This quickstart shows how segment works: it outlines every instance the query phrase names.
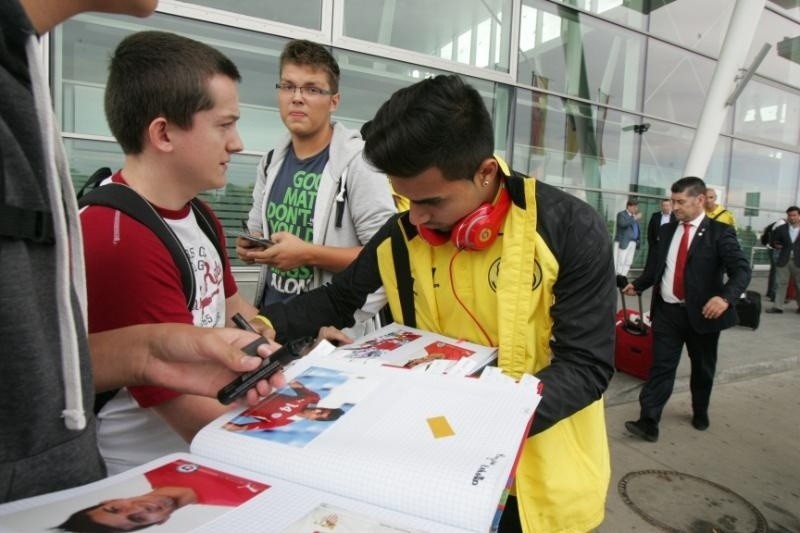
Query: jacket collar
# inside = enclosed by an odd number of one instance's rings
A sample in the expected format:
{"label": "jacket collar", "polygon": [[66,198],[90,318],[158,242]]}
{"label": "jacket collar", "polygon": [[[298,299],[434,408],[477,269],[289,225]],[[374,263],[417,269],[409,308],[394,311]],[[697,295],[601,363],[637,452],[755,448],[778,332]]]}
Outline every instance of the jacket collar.
{"label": "jacket collar", "polygon": [[505,161],[500,156],[494,156],[498,163],[500,171],[504,177],[509,194],[514,204],[522,209],[526,209],[526,201],[524,183],[524,179],[534,179],[517,172],[510,169]]}

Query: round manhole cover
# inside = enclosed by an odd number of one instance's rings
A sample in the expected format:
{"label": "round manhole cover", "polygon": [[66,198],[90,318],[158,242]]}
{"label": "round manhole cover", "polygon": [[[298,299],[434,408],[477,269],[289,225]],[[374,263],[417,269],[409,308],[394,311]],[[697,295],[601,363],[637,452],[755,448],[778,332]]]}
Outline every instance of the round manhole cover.
{"label": "round manhole cover", "polygon": [[756,507],[740,496],[727,488],[696,476],[678,472],[659,470],[646,470],[628,473],[619,481],[618,489],[623,501],[645,520],[651,524],[669,532],[712,533],[766,533],[768,529],[766,520]]}

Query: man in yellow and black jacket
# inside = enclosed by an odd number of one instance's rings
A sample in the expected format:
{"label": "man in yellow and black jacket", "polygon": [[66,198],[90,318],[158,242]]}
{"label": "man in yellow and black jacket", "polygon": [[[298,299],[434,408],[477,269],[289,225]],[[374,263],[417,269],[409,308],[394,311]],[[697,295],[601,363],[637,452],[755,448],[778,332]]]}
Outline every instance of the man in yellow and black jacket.
{"label": "man in yellow and black jacket", "polygon": [[616,301],[612,248],[605,223],[588,204],[551,186],[510,171],[501,160],[493,156],[493,130],[490,117],[478,92],[456,76],[438,76],[397,91],[380,109],[366,132],[365,156],[391,179],[394,190],[410,200],[410,210],[392,217],[366,245],[354,263],[325,286],[265,309],[281,341],[316,332],[321,325],[344,327],[369,294],[384,285],[395,322],[499,348],[498,367],[514,378],[533,373],[543,382],[542,398],[516,472],[515,490],[518,514],[507,509],[500,530],[518,528],[533,532],[578,532],[592,530],[603,521],[610,466],[602,398],[613,372],[614,321]]}

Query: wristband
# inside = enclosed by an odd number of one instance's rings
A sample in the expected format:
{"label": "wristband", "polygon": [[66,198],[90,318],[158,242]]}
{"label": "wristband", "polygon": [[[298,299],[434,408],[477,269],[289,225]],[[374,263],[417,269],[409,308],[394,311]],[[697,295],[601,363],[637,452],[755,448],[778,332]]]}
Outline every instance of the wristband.
{"label": "wristband", "polygon": [[256,320],[261,322],[269,328],[274,330],[275,329],[271,321],[266,317],[260,314],[253,316],[252,320]]}

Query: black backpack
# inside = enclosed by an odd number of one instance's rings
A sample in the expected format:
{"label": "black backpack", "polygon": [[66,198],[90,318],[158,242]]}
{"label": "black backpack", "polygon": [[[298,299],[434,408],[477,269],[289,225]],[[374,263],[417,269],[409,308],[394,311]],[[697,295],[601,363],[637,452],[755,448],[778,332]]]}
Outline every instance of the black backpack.
{"label": "black backpack", "polygon": [[[196,285],[190,259],[178,238],[166,222],[148,201],[128,186],[116,183],[99,186],[101,182],[113,174],[108,167],[102,167],[95,172],[81,188],[77,194],[79,207],[98,205],[114,208],[133,218],[151,230],[166,247],[179,270],[187,306],[191,311],[196,295]],[[189,202],[201,229],[213,244],[220,256],[224,260],[224,251],[213,223],[213,215],[204,203],[195,198]],[[94,413],[98,414],[104,405],[114,397],[119,389],[99,393],[95,395]]]}
{"label": "black backpack", "polygon": [[775,226],[775,222],[772,222],[764,228],[760,237],[760,241],[763,246],[770,246],[772,239],[772,235]]}
{"label": "black backpack", "polygon": [[[174,232],[148,201],[128,186],[116,183],[110,183],[103,186],[98,185],[113,174],[108,167],[102,167],[95,172],[81,188],[77,194],[79,207],[98,205],[114,208],[133,218],[151,230],[166,247],[179,270],[187,307],[191,310],[196,294],[195,281],[189,257]],[[213,244],[222,259],[226,256],[213,223],[213,215],[204,203],[195,198],[189,202],[201,229]]]}

